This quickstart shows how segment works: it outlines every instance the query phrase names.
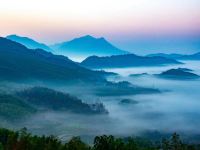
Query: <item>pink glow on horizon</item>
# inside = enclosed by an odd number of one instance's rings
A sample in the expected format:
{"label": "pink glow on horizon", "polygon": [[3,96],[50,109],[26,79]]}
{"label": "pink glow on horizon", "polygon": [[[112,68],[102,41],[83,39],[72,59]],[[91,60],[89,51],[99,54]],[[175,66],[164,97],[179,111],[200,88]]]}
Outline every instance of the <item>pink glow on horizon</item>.
{"label": "pink glow on horizon", "polygon": [[200,11],[199,9],[200,1],[196,0],[158,0],[149,2],[149,0],[124,0],[124,2],[117,0],[76,0],[73,1],[69,0],[54,0],[50,1],[46,0],[41,1],[37,0],[18,0],[16,3],[12,0],[8,0],[0,3],[0,18],[1,22],[0,27],[0,35],[5,36],[9,34],[18,34],[32,37],[46,43],[53,43],[58,41],[62,41],[70,39],[74,37],[90,34],[99,37],[103,36],[111,39],[116,36],[120,37],[121,35],[129,37],[130,36],[167,36],[172,35],[177,36],[186,35],[200,35]]}

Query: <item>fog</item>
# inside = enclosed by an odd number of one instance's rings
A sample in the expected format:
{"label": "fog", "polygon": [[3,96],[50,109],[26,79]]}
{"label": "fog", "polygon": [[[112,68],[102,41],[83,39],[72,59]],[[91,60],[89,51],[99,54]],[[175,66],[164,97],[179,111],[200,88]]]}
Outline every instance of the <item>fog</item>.
{"label": "fog", "polygon": [[[1,126],[5,126],[14,129],[18,129],[26,126],[30,132],[37,134],[53,134],[64,140],[71,138],[73,136],[82,136],[86,141],[97,135],[107,134],[111,134],[119,136],[139,135],[146,131],[158,131],[162,133],[166,133],[177,132],[191,135],[192,134],[200,134],[198,128],[200,125],[200,101],[200,80],[169,80],[158,78],[150,74],[154,74],[159,73],[168,69],[182,67],[194,70],[193,72],[200,75],[200,62],[188,61],[182,65],[154,67],[141,67],[117,69],[106,69],[106,71],[117,72],[121,76],[115,77],[111,77],[107,80],[114,81],[129,81],[135,85],[160,89],[162,93],[156,94],[147,94],[143,95],[98,97],[93,94],[89,87],[55,87],[53,88],[76,96],[84,101],[89,103],[94,102],[103,102],[109,113],[108,115],[79,115],[66,112],[48,112],[40,113],[28,119],[15,124],[10,124],[2,121]],[[135,104],[120,104],[121,99],[129,99],[139,102]],[[137,74],[140,73],[147,73],[151,75],[133,77],[129,77],[130,74]],[[22,85],[22,88],[27,87],[26,85]],[[8,85],[2,88],[6,88],[10,86]]]}
{"label": "fog", "polygon": [[154,74],[159,73],[168,69],[182,67],[192,69],[194,73],[200,74],[200,63],[193,61],[188,61],[181,65],[173,66],[153,67],[149,67],[117,69],[106,70],[109,71],[115,71],[123,76],[109,80],[126,80],[134,84],[141,86],[158,88],[163,92],[159,94],[130,96],[127,98],[130,98],[139,101],[139,104],[122,109],[118,107],[112,109],[112,105],[110,110],[110,114],[114,114],[117,112],[116,116],[121,116],[125,121],[129,122],[130,126],[135,126],[140,129],[142,128],[148,130],[157,130],[163,132],[181,132],[190,134],[199,132],[198,127],[200,124],[199,116],[200,118],[200,109],[199,111],[200,104],[199,100],[200,96],[200,90],[199,92],[200,84],[200,80],[170,80],[157,78],[153,75],[149,75],[137,77],[128,77],[129,74],[137,73],[143,73]]}

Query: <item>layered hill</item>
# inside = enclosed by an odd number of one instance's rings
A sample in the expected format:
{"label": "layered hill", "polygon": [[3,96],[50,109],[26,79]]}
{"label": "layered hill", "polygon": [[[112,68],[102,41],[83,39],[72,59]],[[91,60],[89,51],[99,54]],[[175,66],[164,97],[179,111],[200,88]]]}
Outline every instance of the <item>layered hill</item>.
{"label": "layered hill", "polygon": [[177,54],[169,54],[159,53],[147,55],[147,56],[151,57],[158,56],[172,59],[183,60],[200,60],[200,52],[198,53],[193,54],[189,55]]}
{"label": "layered hill", "polygon": [[14,121],[34,114],[35,112],[36,114],[36,109],[27,103],[22,99],[12,95],[6,94],[4,94],[0,93],[0,119],[10,120]]}
{"label": "layered hill", "polygon": [[86,58],[83,62],[82,60],[81,65],[90,68],[110,68],[125,67],[142,66],[155,66],[171,64],[180,64],[182,63],[175,60],[162,57],[156,57],[158,56],[152,57],[145,57],[139,56],[132,54],[128,54],[126,55],[119,55],[107,57],[103,57],[93,56]]}
{"label": "layered hill", "polygon": [[66,57],[59,55],[53,55],[52,53],[39,49],[34,50],[26,48],[26,47],[20,44],[4,38],[0,38],[0,81],[14,81],[20,84],[26,82],[32,84],[38,83],[38,82],[48,86],[49,82],[52,87],[59,84],[66,86],[70,84],[75,84],[76,88],[79,86],[84,87],[85,92],[87,88],[91,92],[92,90],[95,95],[114,95],[118,94],[123,95],[129,94],[154,93],[160,92],[156,89],[131,86],[126,84],[114,83],[105,80],[105,76],[116,75],[115,73],[109,73],[101,71],[93,71],[80,66],[79,64],[72,61]]}
{"label": "layered hill", "polygon": [[78,56],[87,57],[93,55],[101,56],[118,55],[123,54],[127,54],[128,52],[121,50],[111,44],[104,38],[96,38],[89,35],[74,39],[73,40],[57,44],[51,46],[51,48],[62,54],[64,54],[70,57]]}
{"label": "layered hill", "polygon": [[50,111],[59,112],[64,112],[80,114],[91,114],[89,115],[98,114],[107,114],[108,112],[102,103],[98,103],[90,104],[83,102],[82,100],[70,95],[71,94],[64,93],[47,88],[43,87],[33,87],[31,88],[25,89],[18,91],[14,93],[6,94],[0,93],[0,120],[2,119],[8,121],[18,121],[22,119],[27,119],[27,118],[37,114],[37,113],[41,113]]}
{"label": "layered hill", "polygon": [[195,79],[200,78],[200,76],[194,73],[187,71],[184,70],[180,68],[176,69],[172,69],[165,71],[160,74],[156,75],[163,78],[176,79]]}
{"label": "layered hill", "polygon": [[18,96],[23,99],[28,103],[36,107],[37,108],[45,110],[58,111],[65,111],[74,113],[91,114],[105,114],[108,112],[107,111],[101,103],[92,104],[88,104],[83,102],[79,99],[70,95],[71,94],[64,93],[47,88],[43,87],[34,87],[32,88],[26,89],[22,91],[18,92],[17,91],[17,96]]}
{"label": "layered hill", "polygon": [[42,43],[36,41],[28,37],[24,37],[16,35],[8,35],[6,38],[21,44],[27,47],[27,48],[34,49],[42,49],[48,51],[52,51],[51,48],[50,48],[46,45]]}
{"label": "layered hill", "polygon": [[57,55],[53,55],[52,53],[39,49],[34,50],[26,48],[26,47],[16,42],[3,38],[0,37],[0,79],[6,79],[10,80],[10,79],[19,81],[22,80],[31,80],[36,79],[34,80],[51,81],[56,81],[65,82],[63,81],[69,82],[74,80],[85,81],[103,80],[99,74],[93,71],[81,67],[66,57]]}

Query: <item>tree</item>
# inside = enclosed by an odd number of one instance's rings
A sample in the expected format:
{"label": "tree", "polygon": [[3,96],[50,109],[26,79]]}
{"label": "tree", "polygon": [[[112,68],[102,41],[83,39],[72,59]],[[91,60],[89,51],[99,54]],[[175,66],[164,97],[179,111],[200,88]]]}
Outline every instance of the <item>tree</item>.
{"label": "tree", "polygon": [[174,150],[182,150],[182,142],[179,135],[176,133],[175,132],[172,136],[170,144],[171,149]]}
{"label": "tree", "polygon": [[162,149],[165,150],[170,150],[170,141],[168,139],[164,138],[163,140],[162,138]]}
{"label": "tree", "polygon": [[118,138],[119,139],[115,139],[114,136],[109,135],[111,136],[102,135],[104,136],[99,136],[95,137],[94,142],[94,149],[97,150],[122,150],[124,147],[124,141],[123,143],[122,139]]}
{"label": "tree", "polygon": [[66,144],[65,145],[66,150],[90,150],[91,148],[87,145],[81,141],[80,137],[74,137]]}
{"label": "tree", "polygon": [[138,146],[136,142],[133,138],[128,138],[127,143],[125,147],[125,150],[138,150]]}
{"label": "tree", "polygon": [[0,143],[0,150],[4,150],[2,143]]}

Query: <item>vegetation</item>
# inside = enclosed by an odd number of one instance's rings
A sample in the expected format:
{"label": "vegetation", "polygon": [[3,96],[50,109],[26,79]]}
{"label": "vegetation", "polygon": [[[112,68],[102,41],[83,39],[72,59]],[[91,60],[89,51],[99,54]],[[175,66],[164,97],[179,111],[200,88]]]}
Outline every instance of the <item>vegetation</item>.
{"label": "vegetation", "polygon": [[96,95],[101,96],[118,96],[127,95],[142,94],[157,93],[161,92],[158,89],[150,88],[141,87],[137,86],[134,85],[129,82],[125,81],[121,81],[123,82],[116,82],[118,83],[111,82],[107,82],[104,86],[100,87],[99,86],[96,90]]}
{"label": "vegetation", "polygon": [[159,53],[147,55],[148,56],[150,57],[157,56],[163,57],[171,59],[182,60],[200,60],[200,52],[197,53],[196,53],[189,55],[179,54],[173,53],[171,54]]}
{"label": "vegetation", "polygon": [[149,140],[144,139],[140,138],[135,138],[131,137],[125,138],[117,138],[113,136],[109,136],[105,135],[101,136],[98,136],[94,138],[94,142],[91,146],[83,142],[80,138],[81,137],[74,137],[70,140],[67,142],[63,142],[54,136],[41,136],[33,135],[27,132],[26,128],[24,128],[19,131],[12,131],[7,129],[1,128],[0,131],[0,150],[198,150],[200,149],[200,145],[190,144],[184,143],[180,138],[178,134],[174,133],[171,138],[162,140],[158,143],[152,142]]}
{"label": "vegetation", "polygon": [[129,77],[138,77],[150,75],[147,73],[142,73],[140,74],[130,74]]}
{"label": "vegetation", "polygon": [[75,113],[92,114],[102,114],[107,113],[107,111],[104,107],[104,105],[100,103],[92,104],[88,104],[83,102],[79,99],[68,94],[52,90],[52,89],[41,87],[34,87],[32,88],[23,90],[23,91],[17,93],[17,95],[25,100],[29,103],[37,107],[38,107],[50,110],[59,111],[70,111]]}
{"label": "vegetation", "polygon": [[123,99],[121,100],[120,100],[119,104],[123,105],[134,104],[138,104],[139,102],[135,100],[129,99]]}
{"label": "vegetation", "polygon": [[166,78],[177,79],[195,79],[200,77],[199,75],[186,71],[186,69],[184,68],[180,68],[176,69],[171,69],[161,73],[162,74],[157,75],[160,77]]}
{"label": "vegetation", "polygon": [[144,66],[156,66],[174,64],[182,64],[181,62],[175,61],[177,60],[162,57],[154,56],[156,57],[151,57],[139,56],[132,54],[128,54],[124,55],[117,55],[101,57],[95,56],[91,56],[87,58],[81,62],[81,65],[90,68],[117,68],[127,67]]}
{"label": "vegetation", "polygon": [[21,99],[11,95],[1,94],[0,95],[0,117],[5,119],[14,121],[15,120],[23,118],[24,116],[28,116],[36,112],[36,109],[34,108],[30,105]]}
{"label": "vegetation", "polygon": [[79,99],[68,94],[41,87],[35,87],[33,88],[29,88],[11,95],[12,94],[4,94],[0,93],[0,119],[2,119],[8,121],[19,121],[20,119],[24,119],[39,112],[44,111],[59,111],[86,114],[91,114],[89,115],[98,114],[107,114],[108,112],[105,108],[103,104],[101,103],[88,104],[83,102]]}
{"label": "vegetation", "polygon": [[109,72],[102,70],[98,70],[100,71],[95,71],[99,74],[101,74],[101,75],[106,77],[111,76],[118,76],[119,74],[113,72]]}

